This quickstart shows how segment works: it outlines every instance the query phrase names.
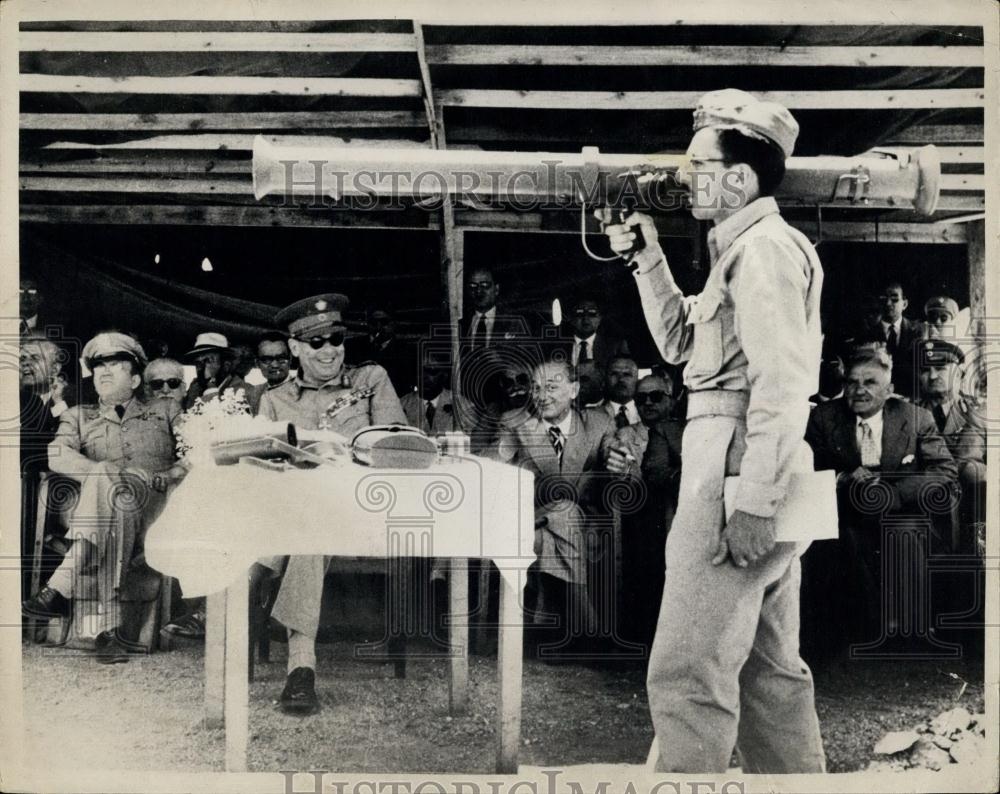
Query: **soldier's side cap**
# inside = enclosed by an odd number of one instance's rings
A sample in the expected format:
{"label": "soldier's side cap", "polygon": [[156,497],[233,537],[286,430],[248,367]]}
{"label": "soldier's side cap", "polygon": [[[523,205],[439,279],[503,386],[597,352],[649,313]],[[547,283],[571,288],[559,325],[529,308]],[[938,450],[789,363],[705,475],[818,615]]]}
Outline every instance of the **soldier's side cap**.
{"label": "soldier's side cap", "polygon": [[777,145],[787,158],[791,156],[799,131],[799,125],[785,107],[775,102],[763,101],[744,91],[732,87],[707,93],[699,99],[694,112],[694,131],[709,127],[720,129],[734,129],[755,138],[767,140]]}
{"label": "soldier's side cap", "polygon": [[928,364],[935,364],[962,363],[964,360],[964,354],[959,347],[945,340],[939,339],[932,339],[920,343],[923,348],[923,360]]}
{"label": "soldier's side cap", "polygon": [[925,318],[932,310],[940,310],[948,313],[953,321],[957,316],[959,311],[957,302],[946,296],[933,296],[924,304],[924,310]]}
{"label": "soldier's side cap", "polygon": [[146,354],[138,341],[127,334],[119,332],[101,332],[88,341],[84,347],[81,356],[88,367],[92,369],[92,363],[104,359],[112,359],[126,357],[134,361],[139,368],[144,368],[147,362]]}
{"label": "soldier's side cap", "polygon": [[284,308],[276,315],[275,322],[279,327],[287,327],[289,334],[294,337],[307,338],[333,330],[347,330],[342,317],[349,305],[349,300],[345,295],[337,293],[327,293],[303,299]]}

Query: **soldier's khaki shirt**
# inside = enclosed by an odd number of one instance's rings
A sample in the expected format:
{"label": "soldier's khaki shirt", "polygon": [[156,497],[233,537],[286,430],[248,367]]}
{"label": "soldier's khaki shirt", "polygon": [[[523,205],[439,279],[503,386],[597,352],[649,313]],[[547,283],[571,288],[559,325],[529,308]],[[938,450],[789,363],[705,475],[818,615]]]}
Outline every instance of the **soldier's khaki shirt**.
{"label": "soldier's khaki shirt", "polygon": [[339,376],[317,387],[305,383],[298,377],[267,391],[261,396],[258,415],[273,421],[287,421],[303,429],[318,429],[328,407],[339,398],[373,387],[374,393],[345,408],[333,417],[329,429],[350,439],[358,431],[368,426],[407,422],[396,393],[385,370],[378,364],[363,364],[356,367],[346,367]]}
{"label": "soldier's khaki shirt", "polygon": [[[809,409],[808,397],[817,391],[822,340],[819,309],[824,270],[809,239],[781,219],[775,199],[768,197],[756,200],[713,228],[707,236],[712,266],[704,288],[698,296],[685,297],[673,279],[662,250],[655,243],[637,253],[635,275],[647,323],[661,355],[669,364],[687,362],[683,381],[690,390],[729,390],[749,392],[746,449],[741,465],[741,485],[736,507],[754,515],[771,516],[784,496],[792,466],[798,466]],[[684,460],[685,467],[696,462]]]}
{"label": "soldier's khaki shirt", "polygon": [[126,405],[124,415],[119,419],[114,406],[94,405],[82,405],[67,409],[61,416],[57,433],[49,448],[49,460],[52,471],[70,476],[86,474],[94,469],[96,464],[106,461],[119,468],[136,467],[155,473],[169,469],[177,460],[174,430],[180,415],[180,408],[174,401],[157,399],[147,402],[135,397]]}

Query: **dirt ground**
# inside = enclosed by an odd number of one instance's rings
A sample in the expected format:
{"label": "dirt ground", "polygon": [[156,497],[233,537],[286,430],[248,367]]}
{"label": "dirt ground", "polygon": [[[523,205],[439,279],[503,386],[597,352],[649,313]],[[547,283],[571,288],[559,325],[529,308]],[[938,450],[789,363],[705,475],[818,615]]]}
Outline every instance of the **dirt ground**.
{"label": "dirt ground", "polygon": [[[275,706],[285,675],[285,646],[272,644],[272,662],[260,666],[251,688],[249,769],[255,771],[326,769],[342,772],[491,773],[494,759],[495,657],[473,657],[470,661],[470,708],[464,716],[448,716],[448,666],[445,657],[412,660],[405,680],[394,679],[392,665],[353,658],[351,643],[320,645],[317,686],[324,710],[318,715],[303,719],[282,715]],[[79,769],[221,771],[225,744],[221,729],[207,730],[201,723],[203,699],[203,648],[193,644],[117,666],[98,665],[85,653],[24,645],[25,747],[30,764]],[[641,667],[550,666],[526,659],[524,669],[521,765],[556,766],[590,763],[643,763],[653,738]],[[817,706],[831,773],[863,769],[872,758],[872,748],[885,732],[910,727],[957,704],[974,713],[983,710],[982,662],[971,661],[842,661],[815,670]]]}

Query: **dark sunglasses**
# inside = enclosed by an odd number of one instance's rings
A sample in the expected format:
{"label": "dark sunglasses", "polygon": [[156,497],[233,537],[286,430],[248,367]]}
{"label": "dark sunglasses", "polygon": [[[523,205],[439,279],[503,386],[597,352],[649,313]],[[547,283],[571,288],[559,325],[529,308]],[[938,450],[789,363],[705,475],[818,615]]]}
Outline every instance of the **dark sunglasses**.
{"label": "dark sunglasses", "polygon": [[177,389],[183,382],[181,378],[168,378],[166,379],[151,379],[149,382],[150,387],[155,391],[162,389],[166,385],[171,389]]}
{"label": "dark sunglasses", "polygon": [[600,311],[596,309],[578,309],[574,311],[574,315],[578,317],[583,317],[585,316],[593,318],[600,316]]}
{"label": "dark sunglasses", "polygon": [[505,375],[501,376],[499,380],[502,387],[508,388],[514,385],[527,386],[530,381],[530,377],[526,374],[522,373],[517,375],[513,378]]}
{"label": "dark sunglasses", "polygon": [[307,339],[296,338],[301,342],[308,344],[314,350],[320,350],[324,345],[328,343],[335,347],[339,347],[344,343],[345,337],[345,332],[339,331],[323,336],[318,336]]}
{"label": "dark sunglasses", "polygon": [[290,356],[286,355],[276,355],[274,356],[258,356],[257,361],[263,365],[267,365],[285,362],[290,360]]}
{"label": "dark sunglasses", "polygon": [[637,392],[634,396],[634,401],[637,406],[642,406],[648,401],[652,404],[659,404],[668,396],[666,392],[662,390],[653,390],[646,392]]}

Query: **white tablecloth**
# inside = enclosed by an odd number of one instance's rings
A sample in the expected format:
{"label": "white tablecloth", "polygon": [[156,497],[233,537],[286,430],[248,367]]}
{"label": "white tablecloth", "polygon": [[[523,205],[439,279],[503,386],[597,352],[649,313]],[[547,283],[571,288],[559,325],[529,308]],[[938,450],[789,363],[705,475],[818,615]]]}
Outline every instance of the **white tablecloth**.
{"label": "white tablecloth", "polygon": [[491,558],[512,584],[534,560],[533,475],[529,472],[493,461],[471,458],[439,464],[425,470],[378,470],[355,464],[306,470],[273,471],[244,464],[229,466],[208,465],[194,468],[171,495],[165,509],[148,532],[145,545],[147,562],[156,570],[178,579],[187,598],[221,591],[246,572],[257,559],[274,555],[320,554],[369,557],[416,556]]}

